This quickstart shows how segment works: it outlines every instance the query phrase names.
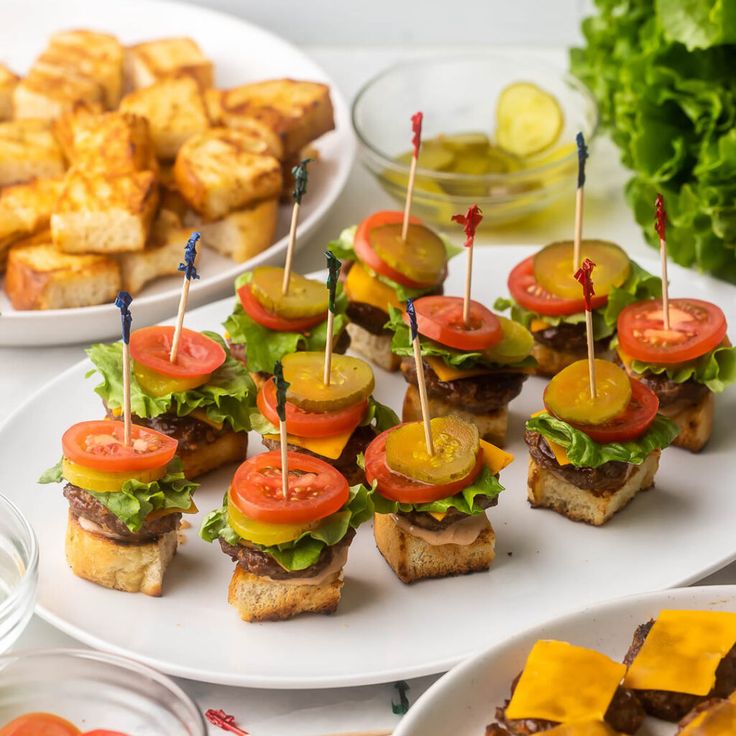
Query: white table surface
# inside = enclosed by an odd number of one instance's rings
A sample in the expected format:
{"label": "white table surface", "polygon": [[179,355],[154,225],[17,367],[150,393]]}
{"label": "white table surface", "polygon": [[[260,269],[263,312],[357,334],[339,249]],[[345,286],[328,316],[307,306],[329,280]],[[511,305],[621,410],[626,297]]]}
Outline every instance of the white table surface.
{"label": "white table surface", "polygon": [[[356,731],[367,732],[392,728],[398,722],[391,710],[391,700],[397,695],[391,684],[347,689],[307,691],[267,691],[232,688],[182,681],[184,687],[203,709],[220,708],[235,715],[243,727],[254,736],[316,736]],[[619,242],[634,256],[647,252],[640,231],[623,199],[623,187],[627,174],[618,163],[615,149],[607,140],[598,140],[592,151],[586,186],[586,233]],[[47,381],[69,366],[82,359],[84,345],[53,348],[23,349],[0,348],[0,422]],[[356,222],[372,210],[395,205],[358,164],[344,192],[323,224],[295,258],[295,268],[302,273],[322,268],[324,244],[347,224]],[[356,48],[313,46],[309,50],[331,75],[347,97],[351,98],[367,79],[386,65],[413,55],[438,53],[438,49],[386,47]],[[522,243],[539,244],[571,236],[574,203],[570,200],[522,224],[507,227],[477,240],[479,245]],[[78,646],[75,642],[35,616],[16,646],[17,649]],[[735,564],[706,579],[703,584],[736,583]],[[414,701],[436,678],[426,677],[410,682],[410,701]],[[550,63],[565,65],[565,54],[558,49],[548,49]],[[213,728],[212,735],[224,733]]]}

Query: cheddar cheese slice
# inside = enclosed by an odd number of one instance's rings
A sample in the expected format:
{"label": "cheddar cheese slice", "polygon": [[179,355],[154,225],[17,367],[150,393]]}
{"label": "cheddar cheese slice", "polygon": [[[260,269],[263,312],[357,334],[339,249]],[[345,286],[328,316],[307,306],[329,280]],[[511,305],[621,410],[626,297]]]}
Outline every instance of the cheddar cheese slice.
{"label": "cheddar cheese slice", "polygon": [[436,356],[432,356],[425,358],[428,364],[441,381],[447,382],[457,380],[491,374],[493,371],[484,368],[462,369],[447,365],[443,359]]}
{"label": "cheddar cheese slice", "polygon": [[345,292],[351,301],[365,303],[387,312],[390,305],[400,309],[402,305],[394,290],[369,274],[360,263],[355,262],[349,270],[345,283]]}
{"label": "cheddar cheese slice", "polygon": [[605,722],[588,720],[564,724],[555,727],[544,732],[544,736],[619,736],[619,733],[612,728]]}
{"label": "cheddar cheese slice", "polygon": [[506,712],[506,717],[510,719],[542,719],[560,723],[571,723],[583,721],[602,721],[616,691],[626,671],[626,667],[595,651],[558,641],[542,640],[536,643],[529,655],[518,683]]}
{"label": "cheddar cheese slice", "polygon": [[[308,450],[316,454],[333,460],[339,458],[342,453],[354,430],[350,430],[340,434],[322,438],[307,438],[295,436],[290,434],[286,436],[289,444]],[[280,439],[279,435],[273,434],[266,434],[263,439],[276,440]]]}
{"label": "cheddar cheese slice", "polygon": [[224,424],[221,422],[215,421],[210,418],[204,410],[196,409],[190,413],[189,416],[199,421],[207,424],[219,431],[223,428]]}
{"label": "cheddar cheese slice", "polygon": [[541,331],[548,328],[554,326],[542,319],[534,318],[530,323],[529,328],[531,332]]}
{"label": "cheddar cheese slice", "polygon": [[509,453],[486,441],[480,439],[480,446],[483,453],[484,462],[492,474],[496,474],[513,462],[514,458],[513,454]]}
{"label": "cheddar cheese slice", "polygon": [[665,610],[660,613],[626,675],[625,684],[632,689],[659,690],[705,696],[713,688],[719,663],[736,643],[736,613],[716,611],[685,611]]}
{"label": "cheddar cheese slice", "polygon": [[736,734],[736,692],[727,700],[718,702],[698,715],[678,732],[678,736],[723,736],[727,734]]}

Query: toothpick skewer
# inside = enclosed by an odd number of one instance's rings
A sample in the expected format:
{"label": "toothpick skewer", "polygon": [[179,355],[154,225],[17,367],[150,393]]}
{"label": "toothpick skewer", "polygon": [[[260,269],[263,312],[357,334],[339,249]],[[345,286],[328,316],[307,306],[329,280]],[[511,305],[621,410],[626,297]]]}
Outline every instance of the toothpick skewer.
{"label": "toothpick skewer", "polygon": [[411,206],[416,175],[417,162],[421,143],[421,133],[423,117],[423,112],[418,112],[411,116],[413,153],[410,165],[410,170],[406,194],[402,225],[401,238],[404,242],[407,240]]}
{"label": "toothpick skewer", "polygon": [[658,193],[656,198],[655,209],[656,207],[655,229],[659,237],[661,268],[662,292],[664,330],[670,329],[668,267],[667,260],[666,237],[666,225],[667,217],[662,194]]}
{"label": "toothpick skewer", "polygon": [[593,400],[597,397],[594,340],[592,318],[592,297],[594,294],[593,284],[591,276],[595,264],[586,258],[581,265],[575,274],[575,278],[580,282],[583,288],[583,293],[585,304],[586,330],[590,395]]}
{"label": "toothpick skewer", "polygon": [[292,168],[292,174],[294,178],[294,186],[292,197],[294,202],[293,206],[285,260],[284,273],[282,285],[282,294],[286,295],[288,292],[297,232],[297,226],[299,217],[299,213],[303,195],[307,192],[308,179],[307,166],[313,159],[309,158],[305,158],[297,165]]}
{"label": "toothpick skewer", "polygon": [[422,416],[424,429],[425,439],[428,455],[434,456],[434,449],[432,436],[425,375],[423,367],[423,363],[416,316],[413,299],[409,298],[407,301],[406,310],[410,323],[410,332],[413,348]]}
{"label": "toothpick skewer", "polygon": [[178,310],[177,319],[171,346],[169,357],[170,363],[176,363],[183,325],[188,302],[189,292],[191,281],[199,278],[196,268],[196,262],[197,256],[196,245],[200,238],[200,232],[193,232],[188,241],[185,247],[184,256],[184,262],[179,264],[178,270],[184,273],[184,277]]}
{"label": "toothpick skewer", "polygon": [[282,494],[284,499],[288,499],[288,441],[286,425],[286,393],[290,384],[284,380],[282,362],[277,361],[274,367],[274,380],[276,388],[277,406],[277,412],[279,419],[280,450],[281,454],[282,484]]}
{"label": "toothpick skewer", "polygon": [[453,215],[451,220],[463,225],[466,238],[464,245],[467,249],[467,261],[463,309],[463,320],[466,327],[469,327],[469,313],[471,297],[474,240],[477,227],[483,219],[483,214],[477,204],[473,204],[468,209],[465,215],[459,214]]}
{"label": "toothpick skewer", "polygon": [[122,330],[123,380],[123,406],[124,428],[124,446],[131,447],[131,429],[132,425],[131,408],[131,378],[130,349],[129,345],[132,317],[129,307],[132,302],[132,296],[127,291],[119,291],[114,305],[120,309]]}
{"label": "toothpick skewer", "polygon": [[330,385],[331,363],[333,344],[334,318],[336,307],[335,301],[337,284],[342,263],[331,251],[325,251],[328,269],[327,286],[329,294],[328,303],[327,330],[325,344],[325,352],[323,382],[326,386]]}
{"label": "toothpick skewer", "polygon": [[578,173],[576,195],[575,226],[574,235],[573,266],[573,274],[581,267],[581,249],[583,218],[584,190],[585,180],[585,162],[588,157],[588,149],[582,132],[578,132],[576,136],[576,141],[578,152]]}

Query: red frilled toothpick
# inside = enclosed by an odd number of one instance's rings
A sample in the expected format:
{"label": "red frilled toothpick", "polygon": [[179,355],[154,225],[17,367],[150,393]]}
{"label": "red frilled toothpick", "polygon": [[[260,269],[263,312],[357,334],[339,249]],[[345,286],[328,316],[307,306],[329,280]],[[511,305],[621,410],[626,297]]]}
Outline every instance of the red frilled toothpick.
{"label": "red frilled toothpick", "polygon": [[666,246],[666,225],[667,217],[662,194],[658,192],[655,202],[655,229],[659,237],[661,266],[662,294],[664,329],[669,330],[670,326],[668,285],[667,253]]}
{"label": "red frilled toothpick", "polygon": [[589,375],[590,397],[595,399],[597,395],[596,386],[595,363],[594,341],[592,321],[592,298],[595,294],[592,279],[592,272],[595,265],[593,262],[586,258],[578,269],[575,274],[575,279],[582,284],[585,306],[586,328]]}
{"label": "red frilled toothpick", "polygon": [[463,226],[466,239],[464,244],[467,249],[467,262],[465,288],[463,307],[463,320],[467,328],[469,324],[469,310],[471,293],[473,258],[473,249],[476,230],[483,218],[483,214],[477,204],[473,204],[468,209],[465,215],[461,214],[453,215],[451,220]]}
{"label": "red frilled toothpick", "polygon": [[421,145],[421,134],[423,118],[423,113],[420,111],[411,116],[413,154],[410,165],[410,170],[407,188],[404,212],[403,216],[401,237],[404,242],[407,238],[410,217],[410,213],[414,187],[418,157]]}
{"label": "red frilled toothpick", "polygon": [[208,709],[204,714],[206,719],[212,724],[225,731],[236,734],[240,736],[249,736],[248,732],[238,727],[234,716],[226,714],[223,710]]}

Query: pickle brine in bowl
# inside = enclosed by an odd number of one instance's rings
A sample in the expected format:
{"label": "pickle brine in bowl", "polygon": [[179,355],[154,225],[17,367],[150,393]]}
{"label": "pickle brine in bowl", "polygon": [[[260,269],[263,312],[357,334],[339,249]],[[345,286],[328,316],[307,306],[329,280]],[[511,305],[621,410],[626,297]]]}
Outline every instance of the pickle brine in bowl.
{"label": "pickle brine in bowl", "polygon": [[407,62],[390,68],[369,81],[354,100],[352,112],[353,125],[361,145],[361,159],[386,191],[402,203],[404,199],[411,157],[410,116],[420,109],[424,114],[421,148],[415,183],[412,213],[426,220],[448,226],[451,215],[462,211],[475,202],[484,210],[483,228],[516,221],[543,209],[565,195],[571,195],[576,185],[577,157],[575,134],[582,130],[589,143],[596,131],[599,113],[591,94],[580,82],[547,63],[517,52],[500,50],[490,53],[429,58]]}

